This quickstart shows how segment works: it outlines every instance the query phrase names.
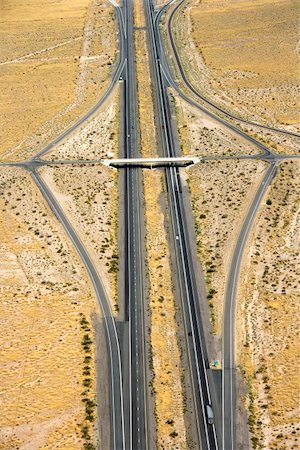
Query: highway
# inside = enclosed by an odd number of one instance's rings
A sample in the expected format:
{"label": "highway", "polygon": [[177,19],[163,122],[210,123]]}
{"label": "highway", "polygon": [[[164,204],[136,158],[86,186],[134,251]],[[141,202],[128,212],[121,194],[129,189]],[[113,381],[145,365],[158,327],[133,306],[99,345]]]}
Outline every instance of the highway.
{"label": "highway", "polygon": [[[120,52],[118,61],[107,91],[92,108],[65,131],[27,161],[1,164],[21,166],[27,169],[55,216],[62,225],[84,264],[94,288],[101,310],[105,327],[109,361],[109,381],[111,408],[111,426],[110,447],[114,450],[151,450],[155,448],[148,425],[150,413],[147,398],[147,362],[145,344],[146,340],[144,318],[146,309],[145,304],[144,254],[142,228],[143,215],[141,171],[138,167],[127,167],[126,159],[138,160],[139,156],[139,134],[134,49],[133,0],[124,0],[122,7],[111,0],[115,8],[119,24],[119,34]],[[218,404],[214,383],[210,371],[199,304],[207,300],[199,298],[180,182],[179,168],[174,167],[165,168],[178,278],[192,386],[196,427],[198,436],[198,448],[202,450],[235,450],[235,368],[234,345],[235,303],[238,278],[244,246],[261,200],[275,173],[279,161],[296,155],[278,155],[230,123],[200,105],[181,91],[174,80],[168,63],[159,29],[159,21],[167,6],[163,7],[158,13],[154,11],[152,0],[144,0],[150,52],[151,71],[157,115],[157,133],[165,162],[176,156],[167,89],[171,85],[181,97],[259,148],[262,154],[203,158],[203,160],[218,159],[255,158],[268,160],[270,164],[246,217],[233,254],[228,276],[225,299],[223,329],[222,394],[222,423],[208,424],[205,406],[210,403],[216,411]],[[43,165],[104,163],[102,160],[46,161],[41,159],[88,120],[104,103],[122,77],[121,87],[122,105],[121,114],[123,127],[121,131],[123,152],[120,159],[125,165],[122,176],[124,191],[124,219],[125,249],[124,294],[125,304],[124,321],[118,322],[114,319],[108,298],[96,268],[82,242],[56,199],[37,171]],[[236,118],[221,110],[223,114]]]}
{"label": "highway", "polygon": [[[216,399],[212,398],[208,374],[209,365],[207,355],[199,305],[200,301],[196,283],[187,228],[184,208],[180,185],[178,169],[174,168],[165,169],[167,186],[173,231],[173,235],[176,257],[184,324],[189,360],[189,365],[192,382],[195,418],[198,437],[198,447],[204,450],[213,450],[218,449],[218,443],[215,424],[208,424],[206,414],[206,404],[216,405]],[[158,136],[163,149],[164,156],[175,156],[174,138],[172,132],[169,107],[166,89],[168,85],[161,69],[158,50],[159,40],[155,26],[155,14],[151,0],[145,0],[147,26],[149,33],[150,61],[152,70],[151,77],[154,84]]]}
{"label": "highway", "polygon": [[[125,348],[124,355],[124,389],[129,390],[125,400],[125,407],[130,421],[127,425],[126,450],[148,450],[149,446],[148,429],[148,419],[146,361],[144,324],[145,303],[144,292],[144,277],[145,269],[143,265],[143,243],[141,233],[141,225],[143,218],[143,207],[141,200],[142,173],[139,169],[132,167],[125,167],[124,172],[125,236],[125,277],[124,281],[125,293],[125,320],[128,324],[128,344]],[[133,1],[124,1],[124,10],[126,37],[125,50],[126,65],[122,77],[124,81],[123,92],[124,118],[123,122],[124,126],[124,159],[139,157],[139,140],[137,102],[137,90],[135,70],[133,24]]]}
{"label": "highway", "polygon": [[[120,46],[120,52],[119,61],[108,88],[102,98],[83,116],[74,124],[29,160],[18,164],[29,170],[34,180],[54,213],[65,229],[82,259],[87,269],[93,284],[105,321],[110,363],[111,415],[112,449],[117,450],[148,450],[146,383],[146,370],[144,320],[144,271],[142,265],[141,233],[140,218],[141,209],[139,188],[141,184],[140,171],[134,168],[126,168],[124,179],[125,232],[125,276],[124,280],[125,300],[125,321],[117,324],[109,309],[107,297],[95,268],[88,254],[59,205],[35,169],[44,164],[66,164],[75,162],[63,161],[51,161],[39,160],[82,125],[98,110],[109,96],[121,77],[123,81],[124,109],[121,113],[124,117],[124,128],[123,132],[124,140],[124,158],[130,158],[138,156],[137,152],[138,136],[137,131],[136,88],[133,42],[133,22],[132,1],[125,1],[122,7],[112,2],[116,9],[120,30],[119,36]],[[78,160],[74,163],[81,164],[85,161]]]}
{"label": "highway", "polygon": [[258,208],[265,193],[276,173],[277,166],[278,162],[272,162],[269,167],[257,191],[254,199],[248,211],[236,243],[229,270],[225,295],[223,319],[223,339],[222,344],[223,348],[222,373],[222,448],[225,450],[236,450],[236,431],[235,422],[236,400],[235,377],[235,328],[236,298],[237,288],[242,257],[245,245]]}
{"label": "highway", "polygon": [[[232,130],[236,132],[264,152],[263,155],[254,155],[250,158],[257,159],[263,159],[271,163],[264,177],[246,216],[244,223],[236,243],[228,272],[225,297],[224,301],[223,324],[222,349],[222,431],[221,449],[225,450],[236,450],[236,418],[235,414],[236,410],[235,360],[235,318],[237,285],[242,257],[246,241],[257,211],[263,197],[275,174],[278,162],[286,157],[285,155],[279,155],[273,152],[251,137],[247,137],[246,133],[239,131],[236,127],[232,128],[233,125],[221,119],[219,121]],[[166,55],[161,54],[161,59],[165,62],[164,69],[171,86],[187,101],[197,107],[197,103],[187,97],[180,91],[172,77],[171,71],[168,66]],[[195,91],[186,78],[180,63],[177,53],[175,48],[174,52],[177,56],[177,64],[184,82],[190,90],[202,100],[204,99]],[[180,2],[172,13],[173,16],[182,2]],[[157,15],[157,21],[163,12],[164,7]],[[172,34],[170,37],[170,19],[168,23],[169,36],[172,40]],[[160,36],[160,50],[162,51],[163,45]],[[288,134],[299,137],[296,133],[284,132]],[[283,131],[267,127],[262,128],[267,128],[277,131]],[[207,160],[214,159],[214,157],[208,157]],[[199,109],[203,110],[202,106],[198,105]],[[242,122],[251,124],[248,120]],[[157,25],[157,31],[159,35],[159,28]],[[209,112],[210,117],[215,116]],[[228,160],[232,157],[224,157]],[[291,157],[296,157],[296,155],[291,155]],[[205,108],[204,112],[208,112]]]}

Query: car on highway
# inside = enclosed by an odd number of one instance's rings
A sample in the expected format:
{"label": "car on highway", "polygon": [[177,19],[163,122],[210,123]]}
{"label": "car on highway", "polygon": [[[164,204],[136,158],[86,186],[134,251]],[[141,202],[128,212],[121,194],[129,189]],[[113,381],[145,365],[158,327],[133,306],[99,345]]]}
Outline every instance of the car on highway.
{"label": "car on highway", "polygon": [[208,424],[213,424],[214,422],[214,416],[213,412],[212,407],[209,403],[207,406],[206,404],[206,410],[207,420]]}

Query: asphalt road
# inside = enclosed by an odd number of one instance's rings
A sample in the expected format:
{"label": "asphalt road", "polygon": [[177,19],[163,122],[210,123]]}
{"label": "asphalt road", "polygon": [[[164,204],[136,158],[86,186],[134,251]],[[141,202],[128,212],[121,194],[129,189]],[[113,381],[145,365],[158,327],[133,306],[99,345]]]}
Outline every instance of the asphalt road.
{"label": "asphalt road", "polygon": [[[199,105],[180,91],[172,77],[168,64],[166,56],[163,51],[163,45],[160,36],[159,38],[161,42],[159,47],[161,52],[160,58],[164,63],[164,71],[171,86],[176,89],[182,98],[203,111],[220,122],[228,128],[238,133],[258,148],[263,151],[263,155],[253,155],[253,158],[264,159],[271,163],[246,217],[238,239],[236,245],[228,274],[227,285],[224,305],[223,332],[223,337],[222,344],[223,348],[222,375],[222,433],[221,448],[224,450],[236,450],[236,431],[235,427],[236,421],[235,413],[236,401],[235,368],[235,335],[234,331],[235,321],[235,306],[236,292],[242,255],[246,240],[257,210],[267,188],[272,180],[275,173],[277,162],[288,157],[284,155],[279,155],[273,152],[254,139],[230,124]],[[157,23],[163,11],[162,9],[157,16]],[[190,89],[187,79],[183,79]],[[204,159],[213,159],[211,156]],[[157,32],[159,35],[159,30],[157,25]],[[296,134],[288,132],[284,134]],[[183,70],[181,74],[185,77]],[[290,157],[297,157],[295,154]],[[244,121],[246,124],[251,122]]]}
{"label": "asphalt road", "polygon": [[[198,446],[204,450],[214,450],[218,448],[215,424],[208,424],[206,413],[206,404],[216,405],[216,399],[212,398],[208,374],[209,366],[199,305],[199,296],[197,289],[186,222],[178,169],[171,168],[166,170],[166,177],[173,232],[178,274],[187,347],[188,351],[194,401],[195,418],[198,435]],[[167,94],[167,83],[161,69],[159,54],[159,39],[155,25],[155,15],[151,0],[145,0],[147,22],[150,38],[150,58],[156,103],[156,109],[159,139],[162,145],[164,156],[175,156],[174,141],[172,132],[169,106]]]}
{"label": "asphalt road", "polygon": [[[147,392],[144,320],[145,305],[144,292],[144,271],[142,257],[141,217],[142,211],[142,206],[140,198],[141,178],[141,171],[136,168],[126,167],[124,177],[125,232],[125,278],[124,282],[125,292],[125,319],[128,323],[128,356],[125,350],[123,364],[124,370],[124,390],[127,386],[128,394],[126,398],[125,409],[128,413],[129,424],[127,424],[126,449],[131,450],[148,450],[149,446],[148,431],[148,419]],[[123,74],[124,86],[124,133],[124,158],[131,158],[138,157],[139,144],[136,77],[135,72],[133,28],[133,0],[126,0],[124,4],[124,10],[126,37],[124,52],[125,52],[126,64]]]}
{"label": "asphalt road", "polygon": [[236,422],[235,418],[236,404],[235,369],[235,325],[236,303],[236,294],[242,256],[246,241],[257,211],[263,197],[267,189],[276,173],[277,163],[273,162],[269,167],[259,187],[247,214],[236,244],[230,266],[227,282],[224,305],[223,326],[223,340],[222,344],[223,348],[222,375],[222,448],[225,450],[236,450]]}

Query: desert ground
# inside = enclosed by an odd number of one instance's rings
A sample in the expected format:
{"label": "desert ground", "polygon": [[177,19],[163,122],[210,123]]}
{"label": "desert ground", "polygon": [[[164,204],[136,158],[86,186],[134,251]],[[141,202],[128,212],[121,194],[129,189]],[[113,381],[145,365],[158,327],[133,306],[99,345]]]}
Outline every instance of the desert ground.
{"label": "desert ground", "polygon": [[9,0],[1,3],[0,10],[1,35],[0,78],[0,100],[2,105],[1,128],[1,160],[16,160],[30,157],[87,110],[100,96],[108,81],[108,76],[116,59],[117,37],[112,4],[103,0],[66,0],[53,2],[32,0],[25,2],[14,0]]}
{"label": "desert ground", "polygon": [[[86,273],[60,225],[55,219],[30,177],[24,170],[15,168],[1,168],[0,175],[1,188],[0,193],[1,216],[0,225],[1,244],[0,251],[1,291],[1,354],[0,361],[2,377],[1,397],[0,448],[5,450],[20,449],[52,449],[54,445],[63,448],[82,448],[85,442],[97,443],[94,436],[95,383],[93,331],[88,327],[98,310]],[[88,355],[83,346],[88,337]],[[88,415],[83,399],[89,402]]]}
{"label": "desert ground", "polygon": [[254,2],[247,0],[205,0],[201,1],[195,0],[186,3],[184,9],[177,15],[174,28],[179,51],[190,79],[200,91],[228,110],[235,112],[245,118],[256,120],[260,123],[278,125],[292,129],[299,130],[299,98],[297,94],[299,87],[299,64],[298,60],[299,50],[298,36],[299,2],[292,2],[265,0]]}
{"label": "desert ground", "polygon": [[99,164],[98,165],[76,166],[44,167],[41,171],[42,177],[57,199],[91,255],[100,275],[111,303],[112,309],[118,311],[117,288],[118,258],[117,238],[118,196],[118,172]]}
{"label": "desert ground", "polygon": [[[248,412],[248,423],[252,439],[252,448],[283,449],[298,448],[299,424],[298,393],[300,380],[297,371],[300,356],[297,344],[299,330],[296,319],[299,308],[299,267],[297,257],[299,250],[299,161],[288,160],[280,165],[276,176],[263,201],[248,241],[239,283],[238,306],[237,341],[236,345],[238,366],[246,387],[247,395],[238,401]],[[245,118],[265,124],[295,131],[299,130],[298,97],[299,74],[297,32],[298,3],[262,1],[257,2],[204,0],[200,2],[187,2],[186,7],[176,18],[175,34],[183,63],[191,81],[198,90],[229,111],[239,114]],[[226,276],[235,241],[242,224],[243,219],[267,166],[263,161],[229,161],[206,162],[186,170],[186,177],[190,190],[194,215],[199,257],[206,276],[209,303],[215,334],[220,332]],[[217,155],[255,154],[238,140],[234,142],[239,144],[233,150],[224,140],[223,130],[187,105],[175,96],[177,117],[179,121],[180,142],[184,154]],[[234,121],[234,123],[265,144],[275,152],[288,155],[299,153],[298,139],[272,131]],[[225,137],[232,145],[233,139],[225,133]]]}
{"label": "desert ground", "polygon": [[44,158],[51,161],[64,160],[74,160],[93,159],[91,160],[107,159],[118,156],[119,124],[118,110],[119,94],[117,87],[112,94],[92,118],[89,122],[86,122],[61,144],[57,146],[50,152],[45,155]]}
{"label": "desert ground", "polygon": [[[251,160],[233,160],[206,161],[185,170],[185,176],[190,192],[196,232],[198,254],[206,278],[208,298],[211,314],[211,319],[214,332],[218,335],[221,331],[224,292],[225,288],[227,269],[233,248],[234,242],[243,223],[243,218],[267,167],[267,163]],[[246,154],[258,154],[257,149],[219,124],[184,102],[175,95],[176,110],[181,148],[184,155],[211,156],[234,156]]]}
{"label": "desert ground", "polygon": [[262,204],[245,254],[238,296],[238,338],[237,343],[239,367],[249,386],[249,394],[244,400],[249,412],[249,423],[252,434],[253,448],[284,449],[295,449],[299,447],[299,387],[300,381],[298,368],[300,363],[299,340],[299,324],[297,319],[299,312],[299,280],[300,270],[299,266],[300,226],[299,182],[300,170],[299,161],[288,161],[280,164],[277,176],[268,191]]}
{"label": "desert ground", "polygon": [[146,228],[147,234],[146,245],[148,261],[149,279],[149,305],[151,321],[150,339],[151,345],[151,364],[153,372],[152,388],[155,399],[155,410],[157,433],[157,444],[159,449],[171,448],[176,449],[186,449],[187,445],[184,418],[184,404],[180,355],[180,350],[177,337],[178,326],[175,316],[176,311],[172,286],[172,280],[170,262],[170,253],[165,225],[165,212],[162,206],[162,195],[163,181],[161,172],[144,170],[144,177],[146,220]]}
{"label": "desert ground", "polygon": [[221,124],[206,115],[180,98],[174,91],[170,91],[175,100],[175,106],[181,147],[183,155],[210,156],[219,156],[254,155],[260,153],[258,149],[252,144],[242,138],[237,134],[229,130]]}

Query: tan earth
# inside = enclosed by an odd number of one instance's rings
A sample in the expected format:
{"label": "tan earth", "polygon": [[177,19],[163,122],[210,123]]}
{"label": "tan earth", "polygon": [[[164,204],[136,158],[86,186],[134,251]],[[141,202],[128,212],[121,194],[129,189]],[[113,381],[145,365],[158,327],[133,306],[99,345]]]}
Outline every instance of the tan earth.
{"label": "tan earth", "polygon": [[51,161],[62,160],[92,160],[107,159],[118,156],[119,125],[118,118],[119,89],[117,87],[95,115],[78,130],[70,136],[61,144],[55,147],[54,150],[46,154],[43,158]]}
{"label": "tan earth", "polygon": [[4,160],[12,160],[28,158],[61,132],[87,110],[100,96],[108,82],[108,78],[116,58],[116,30],[114,20],[114,8],[109,2],[102,0],[77,0],[47,1],[30,0],[25,2],[18,0],[8,0],[0,4],[0,35],[1,39],[0,72],[0,100],[2,105],[1,128],[0,140],[1,144],[0,157]]}
{"label": "tan earth", "polygon": [[300,359],[299,342],[299,309],[300,287],[299,283],[300,275],[299,257],[300,241],[300,214],[299,189],[300,167],[299,161],[290,161],[281,164],[276,178],[269,189],[256,220],[244,259],[238,296],[238,337],[237,344],[239,364],[249,387],[249,394],[245,401],[250,413],[249,423],[253,436],[253,448],[266,448],[271,450],[284,449],[295,449],[299,447],[298,439],[300,426],[299,417],[299,387],[300,383],[299,370]]}
{"label": "tan earth", "polygon": [[44,167],[41,171],[43,178],[59,202],[90,254],[99,273],[111,303],[112,309],[118,310],[117,289],[118,257],[117,237],[118,197],[118,174],[116,170],[99,165],[73,166],[66,165],[58,167]]}
{"label": "tan earth", "polygon": [[[89,386],[84,388],[84,368],[87,364],[82,342],[84,334],[81,321],[84,316],[89,324],[93,315],[99,312],[85,271],[59,223],[55,219],[30,177],[25,170],[5,167],[0,169],[0,199],[1,217],[0,222],[1,328],[0,332],[1,348],[0,362],[2,378],[1,387],[0,448],[5,450],[20,449],[24,450],[53,449],[53,445],[62,448],[82,449],[85,440],[81,430],[86,425],[92,442],[96,442],[94,435],[94,420],[87,420],[81,394],[86,390],[86,395],[93,403],[95,399],[94,364],[94,345],[91,341],[88,365],[89,369]],[[93,342],[93,331],[89,330],[89,339]]]}
{"label": "tan earth", "polygon": [[245,118],[254,119],[267,124],[278,124],[299,130],[299,71],[299,44],[298,39],[299,1],[289,2],[282,0],[261,0],[254,2],[247,0],[193,0],[185,3],[185,7],[177,14],[174,24],[174,31],[178,48],[187,73],[194,85],[214,101],[231,111],[240,114]]}
{"label": "tan earth", "polygon": [[243,218],[253,199],[258,186],[261,181],[267,167],[266,163],[257,161],[233,160],[206,162],[195,165],[186,171],[187,182],[189,187],[194,215],[198,253],[205,277],[212,322],[214,332],[218,335],[222,330],[222,323],[223,303],[227,273],[235,242],[243,222]]}
{"label": "tan earth", "polygon": [[225,155],[229,156],[240,155],[250,155],[260,153],[258,149],[247,141],[218,122],[184,101],[172,91],[172,94],[175,99],[175,105],[182,152],[185,155],[210,156],[220,156]]}

